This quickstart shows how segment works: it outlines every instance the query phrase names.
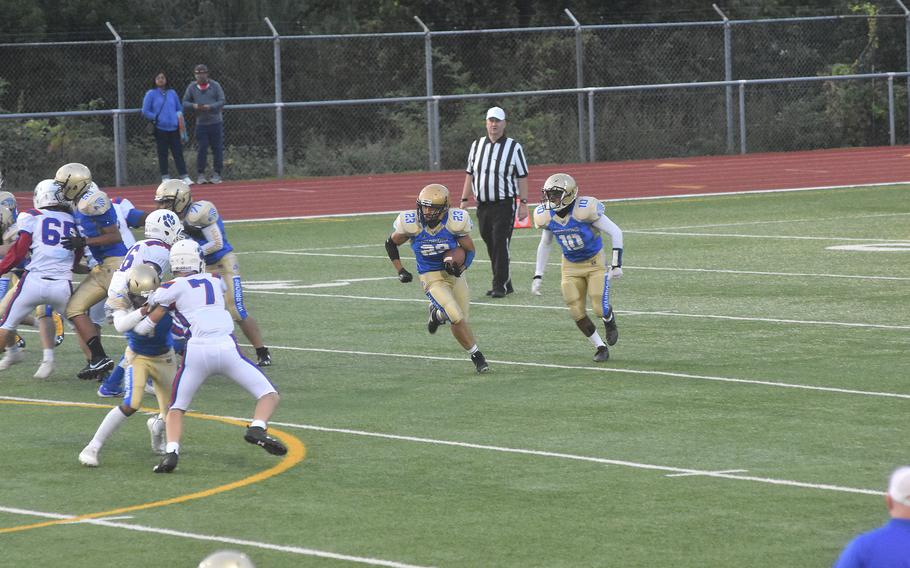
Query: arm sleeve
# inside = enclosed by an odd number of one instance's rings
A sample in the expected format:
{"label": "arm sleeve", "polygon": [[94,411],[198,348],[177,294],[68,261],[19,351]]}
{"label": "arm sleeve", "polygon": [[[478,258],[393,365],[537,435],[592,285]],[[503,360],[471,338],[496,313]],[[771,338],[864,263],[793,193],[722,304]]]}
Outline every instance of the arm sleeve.
{"label": "arm sleeve", "polygon": [[601,231],[609,234],[612,242],[612,248],[617,249],[623,249],[623,234],[620,228],[605,215],[601,215],[592,225]]}
{"label": "arm sleeve", "polygon": [[32,234],[25,231],[21,231],[18,239],[14,244],[0,262],[0,274],[4,274],[17,265],[24,259],[29,251],[32,240]]}
{"label": "arm sleeve", "polygon": [[130,312],[123,310],[118,310],[113,313],[113,322],[116,330],[121,333],[124,333],[133,329],[144,317],[139,309],[137,309]]}
{"label": "arm sleeve", "polygon": [[132,228],[141,228],[143,225],[142,220],[145,213],[144,211],[133,208],[127,213],[126,217],[127,225]]}
{"label": "arm sleeve", "polygon": [[200,247],[203,255],[206,256],[220,250],[224,247],[224,239],[221,231],[217,224],[212,224],[201,229],[203,235],[206,240],[206,242]]}
{"label": "arm sleeve", "polygon": [[216,98],[215,102],[210,105],[211,110],[221,110],[224,106],[226,102],[224,91],[220,84],[221,83],[216,83],[216,87],[215,94]]}
{"label": "arm sleeve", "polygon": [[540,241],[537,250],[535,270],[535,275],[543,276],[548,259],[553,236],[551,231],[545,229],[542,232]]}

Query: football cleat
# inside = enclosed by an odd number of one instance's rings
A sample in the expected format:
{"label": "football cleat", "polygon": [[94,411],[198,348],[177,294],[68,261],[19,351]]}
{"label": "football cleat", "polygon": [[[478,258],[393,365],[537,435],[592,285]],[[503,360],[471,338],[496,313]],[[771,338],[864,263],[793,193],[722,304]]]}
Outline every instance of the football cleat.
{"label": "football cleat", "polygon": [[159,455],[166,455],[166,433],[165,422],[158,415],[150,417],[147,421],[147,427],[150,433],[152,451]]}
{"label": "football cleat", "polygon": [[165,454],[158,465],[153,468],[153,472],[158,473],[171,473],[176,469],[178,461],[178,456],[177,452],[170,452]]}
{"label": "football cleat", "polygon": [[96,379],[102,374],[113,369],[115,362],[107,356],[94,360],[90,361],[84,368],[77,373],[77,377],[83,380]]}
{"label": "football cleat", "polygon": [[55,361],[42,361],[39,367],[33,376],[33,378],[38,379],[46,379],[52,374],[55,369]]}
{"label": "football cleat", "polygon": [[593,359],[596,362],[603,362],[609,360],[609,353],[607,345],[600,345],[597,349]]}
{"label": "football cleat", "polygon": [[434,305],[430,304],[428,307],[429,311],[429,315],[427,325],[427,329],[430,334],[435,334],[442,322],[437,319],[438,312]]}
{"label": "football cleat", "polygon": [[94,448],[90,445],[87,445],[79,454],[78,458],[81,464],[90,467],[99,467],[99,448]]}
{"label": "football cleat", "polygon": [[249,426],[244,436],[244,440],[252,444],[260,446],[272,455],[286,455],[287,449],[279,440],[267,435],[265,430],[260,427]]}
{"label": "football cleat", "polygon": [[603,319],[606,331],[606,341],[609,346],[613,346],[617,343],[619,335],[615,315],[612,308],[609,313],[609,322],[606,317]]}
{"label": "football cleat", "polygon": [[13,365],[17,364],[23,361],[25,357],[24,353],[21,351],[14,351],[6,350],[5,354],[1,360],[0,358],[0,370],[5,370],[9,368]]}
{"label": "football cleat", "polygon": [[155,388],[154,390],[154,385],[151,378],[148,378],[144,387],[144,391],[145,393],[155,395],[156,393]]}
{"label": "football cleat", "polygon": [[471,354],[471,359],[475,366],[476,373],[485,373],[489,371],[489,366],[484,356],[480,351],[476,351],[475,353]]}
{"label": "football cleat", "polygon": [[17,334],[15,337],[15,346],[19,348],[20,349],[25,349],[26,347],[26,341],[21,336]]}
{"label": "football cleat", "polygon": [[258,361],[258,366],[262,367],[271,366],[272,363],[269,349],[266,347],[259,347],[261,348],[256,348],[256,352]]}
{"label": "football cleat", "polygon": [[114,387],[110,387],[102,383],[97,390],[97,396],[104,398],[108,398],[123,397],[125,393],[124,389]]}

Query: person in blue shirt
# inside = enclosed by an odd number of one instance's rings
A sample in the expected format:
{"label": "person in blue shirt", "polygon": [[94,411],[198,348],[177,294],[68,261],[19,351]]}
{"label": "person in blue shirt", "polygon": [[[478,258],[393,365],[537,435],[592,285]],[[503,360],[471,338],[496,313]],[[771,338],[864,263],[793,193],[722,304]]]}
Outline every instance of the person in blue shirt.
{"label": "person in blue shirt", "polygon": [[154,87],[145,93],[142,106],[142,114],[145,119],[151,121],[154,125],[154,135],[156,142],[159,167],[162,182],[170,179],[168,167],[168,151],[172,152],[179,177],[189,185],[193,183],[188,174],[183,153],[182,140],[186,132],[182,108],[182,103],[175,90],[168,88],[167,76],[164,71],[159,71],[154,78]]}
{"label": "person in blue shirt", "polygon": [[[608,345],[613,346],[618,341],[618,329],[609,297],[610,282],[623,276],[621,267],[623,244],[623,235],[619,227],[605,215],[603,203],[592,197],[579,196],[576,181],[569,174],[557,173],[546,180],[542,189],[543,202],[534,211],[534,224],[543,230],[537,252],[535,274],[532,281],[532,294],[541,295],[542,280],[552,241],[558,241],[563,256],[560,284],[562,295],[571,316],[578,328],[596,348],[594,362],[603,362],[609,359]],[[604,321],[606,336],[605,344],[586,312],[586,301],[590,301],[594,312]],[[612,255],[607,264],[601,232],[611,235]]]}
{"label": "person in blue shirt", "polygon": [[[418,208],[400,213],[393,225],[393,231],[385,243],[386,250],[401,283],[411,282],[414,276],[403,267],[397,247],[409,241],[415,256],[419,277],[426,295],[430,302],[427,329],[433,335],[440,325],[450,321],[452,335],[469,354],[477,372],[482,373],[489,371],[489,365],[476,343],[472,330],[468,323],[469,297],[468,285],[462,273],[470,266],[475,255],[475,247],[470,235],[472,223],[468,213],[462,209],[449,207],[449,191],[444,185],[431,184],[421,189],[416,204]],[[460,265],[455,262],[451,251],[457,248],[465,250],[464,262]]]}
{"label": "person in blue shirt", "polygon": [[63,237],[61,243],[67,250],[82,251],[87,245],[92,256],[98,263],[74,291],[67,305],[65,317],[72,322],[79,336],[85,343],[90,353],[87,365],[77,373],[78,378],[85,380],[94,379],[113,368],[115,363],[106,353],[101,343],[100,332],[88,315],[90,308],[99,301],[106,298],[112,275],[119,267],[127,251],[120,231],[118,218],[110,199],[92,180],[91,172],[84,164],[70,163],[60,167],[55,176],[55,182],[58,187],[58,199],[71,205],[79,234]]}
{"label": "person in blue shirt", "polygon": [[904,466],[894,471],[891,477],[885,500],[891,519],[883,526],[855,537],[845,548],[833,568],[910,568],[910,467]]}

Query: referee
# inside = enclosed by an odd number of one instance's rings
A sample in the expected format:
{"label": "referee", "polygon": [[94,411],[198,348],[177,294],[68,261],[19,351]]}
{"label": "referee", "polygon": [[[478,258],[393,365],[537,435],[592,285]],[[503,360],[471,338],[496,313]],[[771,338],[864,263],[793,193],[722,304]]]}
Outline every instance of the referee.
{"label": "referee", "polygon": [[514,291],[511,281],[509,262],[509,247],[514,225],[516,200],[518,196],[518,218],[523,221],[528,215],[527,199],[528,191],[528,167],[521,145],[513,139],[504,136],[506,123],[504,110],[499,107],[491,107],[486,114],[486,135],[473,142],[469,152],[464,186],[461,201],[462,208],[466,205],[472,192],[477,204],[477,218],[481,236],[485,243],[492,266],[492,288],[485,294],[494,298],[501,298]]}

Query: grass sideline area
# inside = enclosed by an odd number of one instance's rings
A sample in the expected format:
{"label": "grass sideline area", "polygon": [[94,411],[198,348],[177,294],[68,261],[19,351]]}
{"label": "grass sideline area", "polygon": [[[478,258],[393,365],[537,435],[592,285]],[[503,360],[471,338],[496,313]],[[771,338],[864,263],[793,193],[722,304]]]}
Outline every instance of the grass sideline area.
{"label": "grass sideline area", "polygon": [[[852,536],[884,523],[887,515],[881,495],[893,468],[907,463],[908,346],[910,291],[910,190],[905,185],[797,192],[716,196],[607,203],[607,213],[625,232],[624,277],[612,286],[621,337],[606,364],[592,363],[594,349],[578,331],[560,301],[558,251],[552,251],[541,298],[529,295],[539,232],[517,230],[512,245],[515,293],[500,301],[484,297],[491,274],[484,250],[466,276],[472,291],[471,323],[493,371],[479,376],[446,327],[433,336],[426,333],[426,302],[418,283],[399,284],[382,247],[395,215],[229,224],[227,232],[241,259],[248,308],[259,321],[275,365],[265,370],[284,396],[272,427],[302,442],[306,457],[275,475],[262,474],[282,461],[242,441],[243,427],[229,421],[187,418],[179,468],[173,475],[155,475],[144,415],[134,416],[107,442],[98,469],[83,468],[76,459],[113,401],[95,396],[97,383],[78,381],[74,374],[84,364],[71,331],[57,352],[58,370],[48,381],[31,379],[40,360],[37,336],[25,327],[28,359],[0,375],[0,426],[6,433],[0,472],[0,564],[12,566],[194,565],[210,552],[228,547],[246,552],[258,566],[776,566],[829,566]],[[241,388],[219,376],[202,386],[193,404],[197,413],[244,419],[254,403]],[[139,505],[146,508],[13,532],[7,529]],[[107,326],[103,343],[112,354],[125,343]],[[413,254],[402,246],[402,262],[414,272]],[[190,494],[199,498],[149,506]]]}

